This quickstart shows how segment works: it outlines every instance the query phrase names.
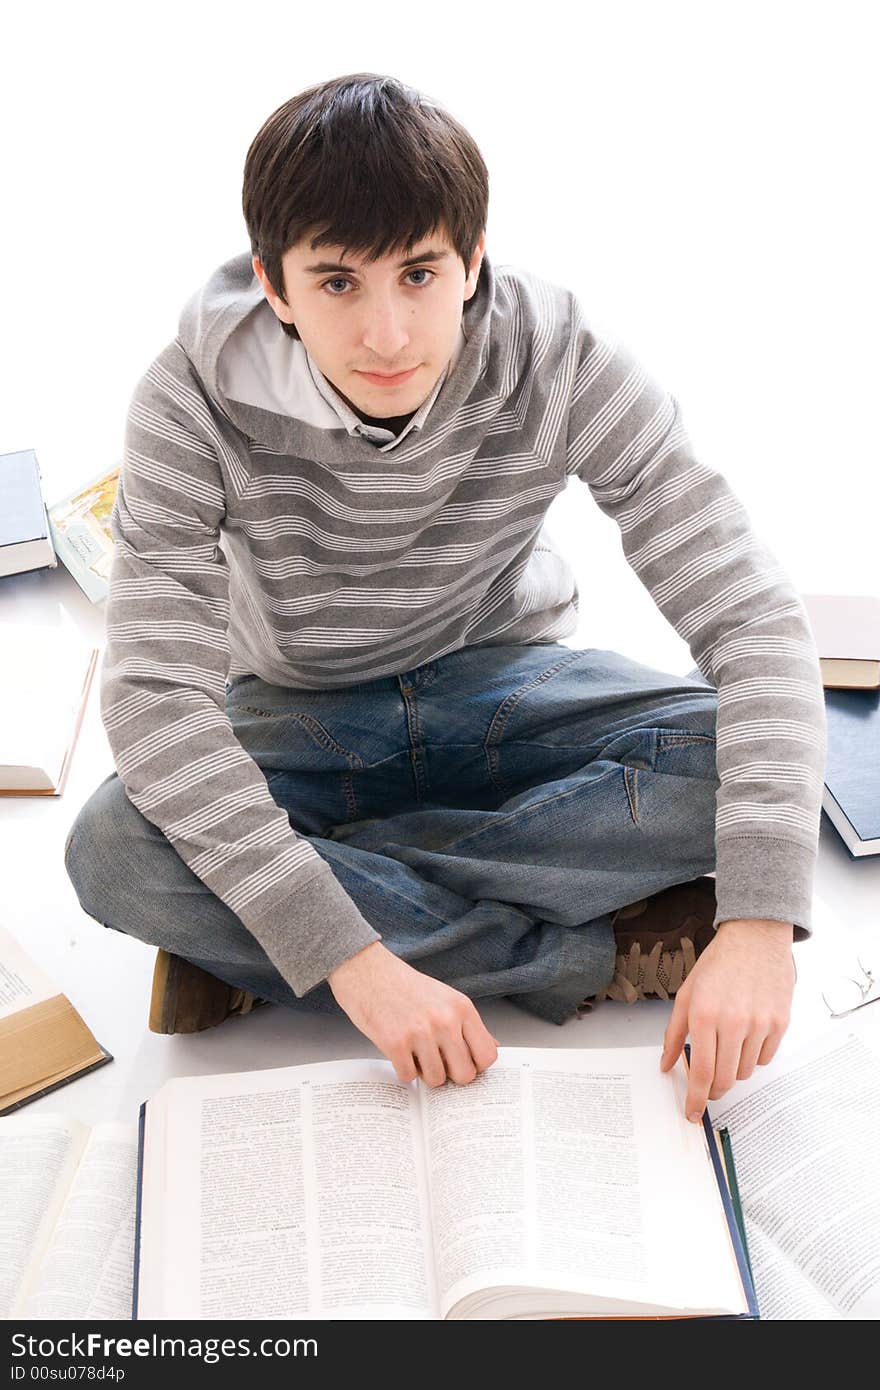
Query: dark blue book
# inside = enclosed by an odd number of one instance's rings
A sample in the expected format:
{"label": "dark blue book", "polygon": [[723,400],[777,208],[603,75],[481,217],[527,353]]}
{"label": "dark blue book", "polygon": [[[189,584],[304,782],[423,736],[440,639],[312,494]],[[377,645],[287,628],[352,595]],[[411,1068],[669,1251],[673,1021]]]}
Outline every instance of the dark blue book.
{"label": "dark blue book", "polygon": [[56,565],[56,558],[43,499],[38,461],[32,449],[0,455],[0,576],[8,575]]}
{"label": "dark blue book", "polygon": [[823,808],[854,858],[880,853],[880,692],[825,689],[827,746]]}

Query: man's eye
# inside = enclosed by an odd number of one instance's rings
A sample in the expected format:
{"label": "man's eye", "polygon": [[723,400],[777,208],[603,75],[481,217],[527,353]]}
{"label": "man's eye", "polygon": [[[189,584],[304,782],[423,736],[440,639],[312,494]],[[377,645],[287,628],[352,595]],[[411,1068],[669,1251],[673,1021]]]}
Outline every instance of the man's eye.
{"label": "man's eye", "polygon": [[[421,280],[411,287],[420,288],[427,285],[436,277],[436,273],[427,268],[415,268],[408,272],[407,278],[416,275],[430,277],[426,280]],[[321,287],[326,289],[331,286],[338,285],[348,286],[351,282],[347,278],[341,277],[335,277],[323,282]],[[344,291],[339,293],[334,290],[329,290],[331,297],[345,297]]]}

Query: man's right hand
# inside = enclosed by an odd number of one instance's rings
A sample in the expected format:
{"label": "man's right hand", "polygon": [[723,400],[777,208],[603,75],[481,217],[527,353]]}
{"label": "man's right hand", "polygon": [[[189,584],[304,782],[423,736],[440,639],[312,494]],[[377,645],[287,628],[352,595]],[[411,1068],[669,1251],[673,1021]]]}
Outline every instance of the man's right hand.
{"label": "man's right hand", "polygon": [[377,941],[369,944],[328,974],[327,979],[335,999],[354,1024],[391,1061],[401,1082],[407,1083],[419,1076],[431,1087],[442,1086],[447,1079],[465,1085],[497,1060],[497,1043],[483,1023],[472,1001],[459,991],[414,969]]}

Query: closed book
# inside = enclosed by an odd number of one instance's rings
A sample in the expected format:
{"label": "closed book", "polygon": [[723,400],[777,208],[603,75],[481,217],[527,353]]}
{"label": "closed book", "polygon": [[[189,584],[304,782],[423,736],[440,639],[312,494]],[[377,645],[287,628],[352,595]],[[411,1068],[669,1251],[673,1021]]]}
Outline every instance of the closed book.
{"label": "closed book", "polygon": [[101,603],[107,596],[114,548],[111,525],[120,471],[118,463],[80,486],[72,493],[50,506],[48,517],[55,548],[58,556],[88,598],[94,603]]}
{"label": "closed book", "polygon": [[0,626],[0,662],[5,678],[0,684],[0,795],[60,795],[65,785],[99,655],[99,649],[88,642],[72,627],[28,627],[6,623]]}
{"label": "closed book", "polygon": [[825,696],[827,743],[823,798],[823,808],[854,858],[880,853],[880,692],[864,691],[828,690]]}
{"label": "closed book", "polygon": [[818,652],[823,686],[829,689],[880,689],[880,596],[839,594],[802,594]]}
{"label": "closed book", "polygon": [[0,455],[0,577],[47,567],[54,567],[57,563],[42,493],[39,465],[34,450],[25,450]]}

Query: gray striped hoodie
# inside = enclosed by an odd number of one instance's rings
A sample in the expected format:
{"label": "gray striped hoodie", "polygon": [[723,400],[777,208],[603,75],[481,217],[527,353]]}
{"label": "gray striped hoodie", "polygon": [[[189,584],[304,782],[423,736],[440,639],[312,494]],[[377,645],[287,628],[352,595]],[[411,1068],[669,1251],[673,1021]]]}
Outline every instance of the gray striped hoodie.
{"label": "gray striped hoodie", "polygon": [[223,264],[183,308],[178,335],[154,360],[134,389],[127,420],[123,466],[113,517],[114,553],[101,692],[103,719],[119,775],[133,804],[162,831],[195,874],[234,911],[300,997],[377,935],[324,861],[273,800],[259,768],[236,738],[223,706],[227,681],[247,672],[279,685],[320,690],[402,672],[470,644],[555,642],[576,630],[579,598],[572,571],[541,528],[546,510],[573,477],[585,482],[597,504],[620,528],[625,557],[717,690],[716,920],[762,916],[795,923],[797,938],[808,933],[825,759],[825,711],[817,653],[802,602],[722,476],[694,458],[677,401],[652,380],[623,346],[594,333],[571,291],[484,255],[477,291],[464,307],[460,345],[440,390],[391,448],[338,422],[316,423],[224,395],[221,355],[234,331],[268,309],[246,253]]}

